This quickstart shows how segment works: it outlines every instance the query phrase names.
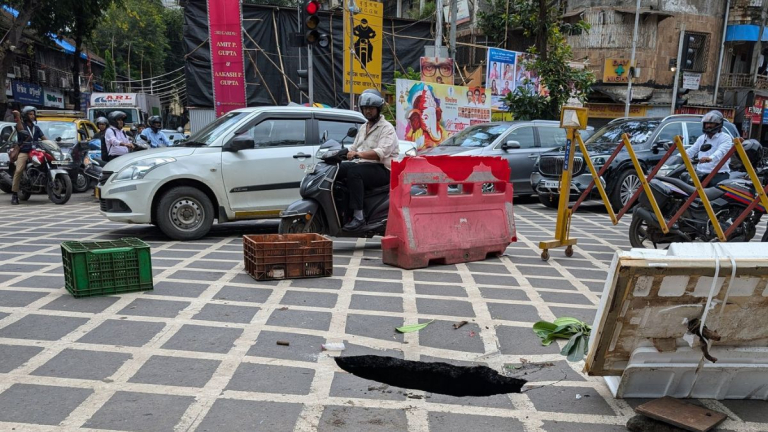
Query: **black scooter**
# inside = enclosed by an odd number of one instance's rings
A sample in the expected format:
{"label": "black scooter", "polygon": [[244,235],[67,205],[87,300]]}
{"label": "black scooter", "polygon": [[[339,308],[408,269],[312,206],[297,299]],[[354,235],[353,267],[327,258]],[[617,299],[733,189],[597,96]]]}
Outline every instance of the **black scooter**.
{"label": "black scooter", "polygon": [[[344,183],[336,180],[341,163],[358,163],[356,162],[346,162],[348,150],[339,143],[332,140],[322,145],[320,151],[319,162],[307,171],[301,183],[300,192],[302,199],[293,203],[282,213],[279,228],[279,234],[298,233],[315,233],[341,237],[367,238],[385,234],[389,208],[389,185],[366,191],[364,198],[364,213],[366,217],[366,224],[357,231],[345,231],[341,229],[352,217],[352,211],[349,206],[349,191]],[[357,131],[350,130],[348,136],[353,135]]]}

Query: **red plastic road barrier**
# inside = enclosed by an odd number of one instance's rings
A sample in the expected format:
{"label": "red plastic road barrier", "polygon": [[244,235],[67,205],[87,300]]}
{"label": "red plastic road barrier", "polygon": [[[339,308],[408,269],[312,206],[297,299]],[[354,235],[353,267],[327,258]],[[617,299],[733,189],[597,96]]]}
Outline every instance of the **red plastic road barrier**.
{"label": "red plastic road barrier", "polygon": [[[445,264],[484,260],[488,255],[501,255],[512,241],[516,241],[516,236],[512,203],[513,189],[509,183],[510,169],[507,161],[499,157],[439,156],[406,158],[400,162],[393,162],[391,176],[389,213],[386,236],[382,239],[383,263],[407,269],[427,267],[431,262]],[[412,196],[411,191],[412,185],[426,185],[427,195]],[[449,185],[460,186],[457,193],[448,193]],[[487,188],[483,193],[483,185],[492,184],[494,188]]]}

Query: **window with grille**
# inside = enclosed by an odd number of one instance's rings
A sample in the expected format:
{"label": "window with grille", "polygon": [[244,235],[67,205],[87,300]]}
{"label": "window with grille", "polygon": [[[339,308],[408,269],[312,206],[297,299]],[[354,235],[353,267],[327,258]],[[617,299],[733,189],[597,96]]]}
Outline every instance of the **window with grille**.
{"label": "window with grille", "polygon": [[709,34],[686,32],[683,44],[683,53],[682,70],[694,72],[705,72],[708,61],[708,48]]}

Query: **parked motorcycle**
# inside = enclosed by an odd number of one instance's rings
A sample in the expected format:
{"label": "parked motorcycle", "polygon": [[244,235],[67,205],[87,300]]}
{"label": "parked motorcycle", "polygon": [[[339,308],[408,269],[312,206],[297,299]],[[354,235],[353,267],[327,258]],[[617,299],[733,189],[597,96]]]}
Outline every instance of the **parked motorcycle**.
{"label": "parked motorcycle", "polygon": [[345,183],[336,180],[341,162],[346,163],[348,150],[339,143],[332,140],[325,143],[318,152],[320,162],[308,170],[301,183],[300,192],[302,199],[293,203],[282,213],[279,228],[279,234],[298,233],[316,233],[341,237],[364,237],[368,238],[385,233],[389,207],[389,185],[366,191],[364,198],[364,214],[367,215],[366,224],[356,231],[345,231],[341,229],[352,217],[352,212],[349,206],[349,191]]}
{"label": "parked motorcycle", "polygon": [[[701,200],[697,198],[665,235],[662,231],[647,197],[644,193],[639,200],[639,205],[635,208],[629,231],[629,239],[632,247],[648,247],[657,248],[659,244],[700,241],[706,242],[717,241],[717,235]],[[751,180],[741,178],[722,181],[716,187],[705,188],[705,193],[710,202],[722,230],[726,231],[757,195]],[[660,176],[652,180],[650,186],[656,201],[665,219],[671,218],[680,208],[695,190],[693,186],[681,179]],[[754,237],[762,216],[766,213],[766,209],[759,204],[734,231],[726,241],[733,242],[748,242]],[[764,185],[768,179],[768,168],[758,168],[757,173]],[[768,242],[768,233],[761,239]]]}
{"label": "parked motorcycle", "polygon": [[[29,158],[21,179],[20,190],[18,194],[19,200],[24,201],[28,200],[32,193],[47,193],[50,200],[55,204],[64,204],[70,199],[73,189],[69,171],[63,167],[71,163],[55,142],[46,140],[35,143],[33,150],[29,154]],[[13,171],[9,170],[0,173],[0,181],[7,183],[12,183]]]}

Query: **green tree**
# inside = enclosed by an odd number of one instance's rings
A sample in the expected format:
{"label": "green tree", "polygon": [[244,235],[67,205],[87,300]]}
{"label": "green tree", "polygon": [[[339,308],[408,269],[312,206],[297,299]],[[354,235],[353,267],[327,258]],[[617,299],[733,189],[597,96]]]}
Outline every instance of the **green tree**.
{"label": "green tree", "polygon": [[[159,75],[165,72],[165,61],[169,48],[167,35],[165,31],[164,8],[160,0],[125,0],[119,4],[114,4],[109,7],[93,34],[92,42],[98,51],[110,50],[116,64],[116,75],[129,76],[133,79],[146,78]],[[150,85],[146,82],[142,83],[146,86]]]}
{"label": "green tree", "polygon": [[108,91],[114,91],[114,81],[116,81],[116,74],[115,67],[112,55],[110,51],[106,50],[104,57],[106,65],[106,67],[102,77],[104,84],[105,89]]}
{"label": "green tree", "polygon": [[580,33],[589,30],[589,25],[582,21],[575,24],[562,23],[562,9],[547,6],[546,1],[514,0],[491,0],[491,10],[486,13],[480,13],[480,28],[491,39],[500,43],[510,38],[512,29],[520,29],[525,37],[535,37],[536,43],[527,50],[534,55],[532,60],[522,62],[525,68],[539,78],[540,82],[548,91],[548,95],[544,95],[521,88],[508,94],[505,99],[505,104],[518,120],[540,119],[557,119],[561,108],[572,96],[584,102],[595,80],[593,74],[586,70],[572,67],[573,55],[572,49],[567,43],[567,35]]}
{"label": "green tree", "polygon": [[62,32],[73,39],[75,43],[75,49],[72,70],[74,89],[73,102],[76,107],[80,106],[80,87],[79,85],[82,60],[81,55],[83,44],[86,39],[90,39],[100,20],[106,11],[114,2],[113,0],[64,0],[62,7],[70,13],[68,20],[71,24]]}
{"label": "green tree", "polygon": [[165,8],[163,15],[163,20],[165,28],[165,32],[169,48],[165,60],[165,71],[172,71],[184,66],[185,61],[184,54],[183,35],[184,13],[182,8]]}
{"label": "green tree", "polygon": [[[24,31],[33,30],[37,35],[54,34],[59,34],[70,25],[68,12],[61,7],[60,2],[52,0],[3,0],[2,5],[15,11],[16,15],[11,15],[8,19],[9,24],[0,41],[0,77],[6,77],[8,72],[14,65],[16,53],[28,51],[33,47],[26,45],[23,39]],[[4,112],[7,105],[7,98],[4,92],[0,92],[0,109]]]}
{"label": "green tree", "polygon": [[413,6],[416,6],[408,10],[408,16],[412,19],[422,20],[430,18],[434,18],[436,13],[436,5],[434,0],[430,0],[425,2],[423,10],[419,10],[419,4],[417,3]]}

